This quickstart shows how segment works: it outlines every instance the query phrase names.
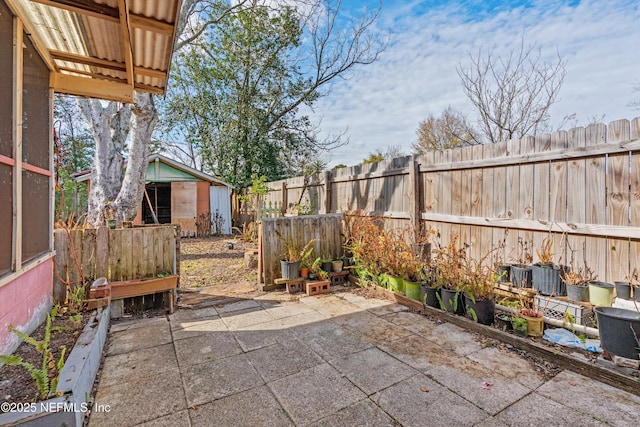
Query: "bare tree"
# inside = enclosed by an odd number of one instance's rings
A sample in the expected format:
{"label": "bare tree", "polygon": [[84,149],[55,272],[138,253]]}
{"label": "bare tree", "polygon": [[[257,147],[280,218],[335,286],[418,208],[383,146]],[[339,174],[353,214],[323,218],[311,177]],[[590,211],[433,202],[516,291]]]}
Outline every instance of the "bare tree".
{"label": "bare tree", "polygon": [[414,153],[419,155],[436,150],[443,150],[460,146],[478,144],[480,139],[479,133],[470,125],[462,113],[449,105],[438,118],[432,115],[425,120],[420,122],[417,132],[418,140],[412,146]]}
{"label": "bare tree", "polygon": [[557,97],[566,73],[566,63],[559,54],[550,62],[544,62],[541,51],[536,45],[526,46],[522,36],[519,48],[511,50],[507,56],[503,57],[495,54],[495,48],[487,49],[480,48],[476,55],[469,55],[469,65],[460,64],[457,68],[465,94],[477,110],[479,117],[479,131],[488,142],[496,142],[535,134],[548,129],[549,117],[549,109]]}

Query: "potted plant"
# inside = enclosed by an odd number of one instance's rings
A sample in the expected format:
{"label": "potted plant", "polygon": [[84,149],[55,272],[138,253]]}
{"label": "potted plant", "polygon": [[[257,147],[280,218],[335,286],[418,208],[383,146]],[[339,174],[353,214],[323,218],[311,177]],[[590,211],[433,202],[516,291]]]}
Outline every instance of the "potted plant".
{"label": "potted plant", "polygon": [[510,275],[512,286],[518,287],[531,288],[532,284],[532,269],[531,264],[533,260],[529,248],[528,242],[523,240],[521,237],[518,241],[519,252],[517,262],[510,267]]}
{"label": "potted plant", "polygon": [[341,272],[343,268],[344,263],[342,259],[338,259],[340,260],[333,260],[332,263],[332,271],[335,272]]}
{"label": "potted plant", "polygon": [[528,320],[522,317],[514,316],[512,319],[513,331],[518,335],[525,337],[528,335]]}
{"label": "potted plant", "polygon": [[311,265],[311,258],[314,251],[314,246],[309,246],[306,251],[304,251],[301,257],[300,262],[300,276],[304,278],[309,277],[309,273]]}
{"label": "potted plant", "polygon": [[281,268],[282,278],[286,280],[296,279],[296,278],[300,277],[300,265],[303,257],[309,257],[314,248],[312,246],[315,242],[315,238],[308,241],[305,245],[301,247],[300,243],[291,236],[283,237],[278,232],[283,249],[283,259],[281,259]]}
{"label": "potted plant", "polygon": [[436,270],[433,266],[425,270],[425,276],[420,286],[421,292],[421,300],[423,305],[432,307],[439,308],[440,306],[439,300],[441,300],[441,296],[440,291],[442,286],[438,279],[436,275]]}
{"label": "potted plant", "polygon": [[402,267],[403,265],[403,272],[404,292],[407,297],[417,301],[421,301],[421,284],[426,276],[424,272],[425,267],[421,258],[419,258],[412,250],[407,250],[402,254],[403,260]]}
{"label": "potted plant", "polygon": [[533,289],[544,295],[554,295],[559,296],[566,295],[566,288],[561,278],[561,268],[553,262],[554,252],[554,244],[552,239],[548,237],[543,240],[539,249],[536,249],[536,253],[540,261],[532,266],[532,279]]}
{"label": "potted plant", "polygon": [[505,332],[513,330],[513,316],[509,314],[505,313],[499,313],[495,314],[494,321],[495,327]]}
{"label": "potted plant", "polygon": [[[542,336],[544,327],[544,321],[542,313],[539,312],[533,309],[525,309],[520,310],[519,315],[522,318],[526,319],[527,325],[527,336]],[[515,323],[514,328],[515,330]]]}
{"label": "potted plant", "polygon": [[572,265],[572,269],[567,269],[562,272],[561,277],[566,286],[567,297],[572,300],[581,302],[589,300],[589,290],[588,283],[594,278],[591,271],[587,266],[576,268]]}
{"label": "potted plant", "polygon": [[387,273],[388,274],[387,281],[389,290],[402,294],[405,294],[404,283],[402,276],[404,269],[403,263],[404,263],[406,249],[406,245],[401,237],[392,232],[385,232],[380,237],[380,243],[383,248],[384,254],[382,259]]}
{"label": "potted plant", "polygon": [[466,273],[468,278],[465,282],[464,289],[465,310],[467,316],[477,322],[485,325],[489,325],[493,324],[495,311],[494,295],[495,287],[499,281],[499,277],[496,272],[483,265],[483,262],[486,258],[477,262],[470,261],[467,265],[469,266]]}
{"label": "potted plant", "polygon": [[435,257],[434,261],[437,280],[441,285],[440,299],[440,305],[443,310],[457,314],[464,315],[464,303],[461,292],[464,288],[464,283],[467,278],[465,274],[465,266],[467,262],[466,252],[466,248],[457,248],[457,242],[458,236],[453,234],[448,245],[442,248],[439,243],[434,251]]}
{"label": "potted plant", "polygon": [[322,258],[317,257],[314,261],[309,268],[309,278],[312,280],[326,280],[328,277],[328,273],[322,269],[322,265],[323,261]]}

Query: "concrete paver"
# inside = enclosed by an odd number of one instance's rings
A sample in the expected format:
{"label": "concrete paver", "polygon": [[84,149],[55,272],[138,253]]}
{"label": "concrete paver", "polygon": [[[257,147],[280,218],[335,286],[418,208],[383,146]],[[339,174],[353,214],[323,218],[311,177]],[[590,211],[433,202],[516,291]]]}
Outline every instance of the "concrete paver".
{"label": "concrete paver", "polygon": [[274,381],[297,373],[313,367],[321,363],[322,359],[314,352],[300,341],[295,339],[284,341],[246,353],[250,362],[266,382]]}
{"label": "concrete paver", "polygon": [[378,405],[403,426],[471,426],[490,416],[488,414],[463,398],[422,374],[418,374],[382,391],[371,397],[372,401]]}
{"label": "concrete paver", "polygon": [[333,366],[354,384],[368,395],[384,389],[405,379],[417,374],[415,370],[384,352],[376,347],[372,348],[348,355],[348,356],[330,362]]}
{"label": "concrete paver", "polygon": [[212,332],[210,333],[202,334],[174,341],[175,351],[179,365],[183,367],[189,366],[235,355],[244,352],[232,334],[225,332]]}
{"label": "concrete paver", "polygon": [[[604,426],[602,422],[563,405],[553,400],[536,393],[532,393],[514,404],[496,416],[499,420],[510,426],[552,426],[557,427],[592,426]],[[619,425],[614,417],[612,425]]]}
{"label": "concrete paver", "polygon": [[189,412],[192,427],[209,427],[213,425],[220,427],[251,426],[292,426],[292,422],[267,386],[260,386],[255,388],[213,401],[203,405],[192,408]]}
{"label": "concrete paver", "polygon": [[227,358],[186,367],[182,372],[186,397],[189,405],[198,405],[259,386],[265,383],[249,361],[245,353]]}
{"label": "concrete paver", "polygon": [[310,369],[268,384],[268,385],[296,425],[304,425],[320,419],[340,410],[360,400],[367,398],[365,394],[329,364],[323,363]]}
{"label": "concrete paver", "polygon": [[640,397],[564,370],[549,381],[540,376],[529,361],[498,346],[485,347],[474,334],[449,323],[436,323],[396,303],[344,293],[299,298],[299,302],[285,292],[274,292],[249,300],[233,301],[200,309],[181,310],[168,317],[114,323],[111,328],[107,353],[94,402],[111,407],[109,412],[92,412],[89,426],[271,426],[354,426],[444,426],[597,425],[636,426],[640,424]]}

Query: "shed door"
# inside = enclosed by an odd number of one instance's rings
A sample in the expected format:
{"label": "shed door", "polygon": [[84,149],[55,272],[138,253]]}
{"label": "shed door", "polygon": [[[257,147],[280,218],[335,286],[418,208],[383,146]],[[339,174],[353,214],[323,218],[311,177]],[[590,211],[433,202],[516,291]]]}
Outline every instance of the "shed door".
{"label": "shed door", "polygon": [[[215,219],[216,212],[222,219],[221,230],[223,234],[231,234],[231,217],[230,198],[229,187],[225,186],[216,186],[212,185],[210,188],[210,206],[212,218],[212,225],[215,224]],[[214,226],[214,232],[216,231]]]}
{"label": "shed door", "polygon": [[196,227],[197,207],[197,193],[196,182],[171,182],[171,217],[172,223],[180,223],[183,236],[195,236],[197,231]]}

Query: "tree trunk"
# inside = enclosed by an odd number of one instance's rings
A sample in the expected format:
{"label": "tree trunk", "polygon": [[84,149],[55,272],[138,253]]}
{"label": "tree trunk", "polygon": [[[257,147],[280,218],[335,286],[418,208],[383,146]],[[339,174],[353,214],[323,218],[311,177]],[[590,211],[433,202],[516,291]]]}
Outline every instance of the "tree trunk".
{"label": "tree trunk", "polygon": [[87,223],[94,226],[103,225],[106,219],[107,209],[116,198],[122,181],[122,168],[124,159],[122,154],[125,142],[128,135],[131,112],[130,106],[114,102],[109,103],[104,108],[101,101],[94,99],[79,99],[78,103],[85,120],[89,123],[96,146],[92,170],[90,178],[90,187],[88,201]]}
{"label": "tree trunk", "polygon": [[129,147],[129,155],[121,189],[113,205],[118,219],[127,220],[132,220],[136,215],[144,194],[149,148],[151,137],[158,120],[158,115],[154,105],[152,95],[148,93],[140,93],[136,92],[134,105],[132,110],[131,131],[131,137]]}
{"label": "tree trunk", "polygon": [[[144,188],[151,135],[158,121],[157,112],[150,94],[136,92],[134,105],[111,102],[104,108],[102,102],[94,99],[80,99],[79,104],[84,116],[91,128],[96,146],[88,202],[87,223],[94,226],[104,225],[106,220],[113,219],[117,221],[130,220],[134,218],[141,203]],[[125,144],[131,128],[131,135],[128,146],[128,155],[126,169],[123,174],[124,153]]]}

